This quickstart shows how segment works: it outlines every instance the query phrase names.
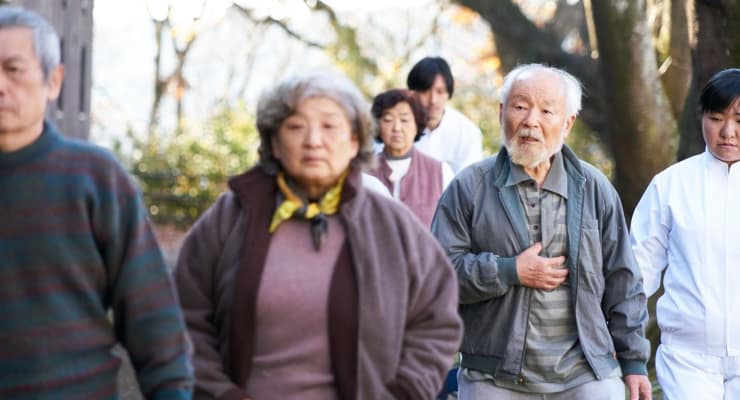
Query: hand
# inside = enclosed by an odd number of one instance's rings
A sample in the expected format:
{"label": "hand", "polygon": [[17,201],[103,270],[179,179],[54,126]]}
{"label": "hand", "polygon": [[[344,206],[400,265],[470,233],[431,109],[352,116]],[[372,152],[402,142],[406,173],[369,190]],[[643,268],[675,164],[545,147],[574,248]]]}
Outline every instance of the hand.
{"label": "hand", "polygon": [[630,395],[629,400],[652,400],[652,386],[647,376],[641,375],[637,375],[633,374],[631,375],[627,375],[624,377],[624,381],[629,391]]}
{"label": "hand", "polygon": [[538,256],[542,248],[542,244],[538,242],[516,256],[516,271],[522,286],[538,289],[550,290],[554,289],[564,282],[568,274],[567,268],[555,268],[565,263],[566,258],[563,256],[549,258]]}

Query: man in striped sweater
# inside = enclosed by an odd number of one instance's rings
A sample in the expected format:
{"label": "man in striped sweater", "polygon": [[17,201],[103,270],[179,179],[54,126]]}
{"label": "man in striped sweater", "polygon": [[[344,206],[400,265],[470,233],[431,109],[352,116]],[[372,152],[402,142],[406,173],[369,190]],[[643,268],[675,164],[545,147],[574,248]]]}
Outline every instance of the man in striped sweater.
{"label": "man in striped sweater", "polygon": [[63,77],[58,36],[47,22],[35,13],[16,8],[0,7],[0,310],[0,398],[27,399],[117,399],[116,376],[121,362],[110,350],[118,341],[129,351],[143,394],[150,399],[190,399],[192,391],[193,377],[183,319],[171,281],[138,193],[125,172],[108,152],[92,145],[64,138],[43,119],[46,103],[58,97]]}

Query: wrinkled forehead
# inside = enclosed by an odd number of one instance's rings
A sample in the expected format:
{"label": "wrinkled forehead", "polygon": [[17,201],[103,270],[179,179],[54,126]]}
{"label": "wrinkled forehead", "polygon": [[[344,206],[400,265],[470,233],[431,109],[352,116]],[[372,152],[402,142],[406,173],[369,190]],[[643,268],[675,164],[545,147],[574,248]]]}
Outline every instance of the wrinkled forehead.
{"label": "wrinkled forehead", "polygon": [[535,69],[533,70],[523,71],[516,79],[512,85],[510,96],[512,99],[518,96],[523,95],[533,96],[549,102],[560,102],[565,103],[566,99],[566,92],[567,88],[564,79],[558,73],[545,69]]}
{"label": "wrinkled forehead", "polygon": [[3,58],[13,56],[25,56],[36,57],[33,39],[33,33],[30,28],[23,26],[6,26],[4,27],[0,27],[0,48]]}

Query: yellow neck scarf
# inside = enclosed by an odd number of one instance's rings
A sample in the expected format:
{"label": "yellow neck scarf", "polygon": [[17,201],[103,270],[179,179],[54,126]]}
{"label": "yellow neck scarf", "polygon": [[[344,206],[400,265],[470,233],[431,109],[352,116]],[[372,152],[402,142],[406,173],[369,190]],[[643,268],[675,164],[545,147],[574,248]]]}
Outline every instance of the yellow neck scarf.
{"label": "yellow neck scarf", "polygon": [[317,250],[324,241],[327,225],[324,216],[335,214],[338,210],[341,199],[342,190],[345,179],[348,174],[349,169],[341,175],[337,184],[333,187],[317,202],[311,202],[305,201],[299,196],[294,193],[289,186],[282,171],[278,172],[277,177],[277,184],[284,198],[284,199],[274,212],[269,229],[269,233],[273,233],[281,223],[291,218],[295,215],[312,221],[312,237]]}

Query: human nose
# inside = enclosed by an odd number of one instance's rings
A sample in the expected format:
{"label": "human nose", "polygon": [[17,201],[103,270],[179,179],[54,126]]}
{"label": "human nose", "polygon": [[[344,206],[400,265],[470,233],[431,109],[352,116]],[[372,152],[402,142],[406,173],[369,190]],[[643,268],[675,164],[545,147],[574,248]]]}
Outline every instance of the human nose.
{"label": "human nose", "polygon": [[441,95],[434,91],[433,90],[430,94],[430,103],[431,105],[435,105],[439,103]]}
{"label": "human nose", "polygon": [[720,129],[720,137],[727,139],[737,136],[737,130],[739,127],[737,122],[732,119],[728,119],[723,125]]}
{"label": "human nose", "polygon": [[539,126],[539,113],[538,111],[534,109],[529,109],[531,110],[528,110],[524,118],[523,123],[525,127],[530,128],[534,128]]}
{"label": "human nose", "polygon": [[306,134],[304,138],[304,144],[311,147],[317,146],[322,143],[323,135],[319,126],[313,125],[309,125],[307,129]]}

